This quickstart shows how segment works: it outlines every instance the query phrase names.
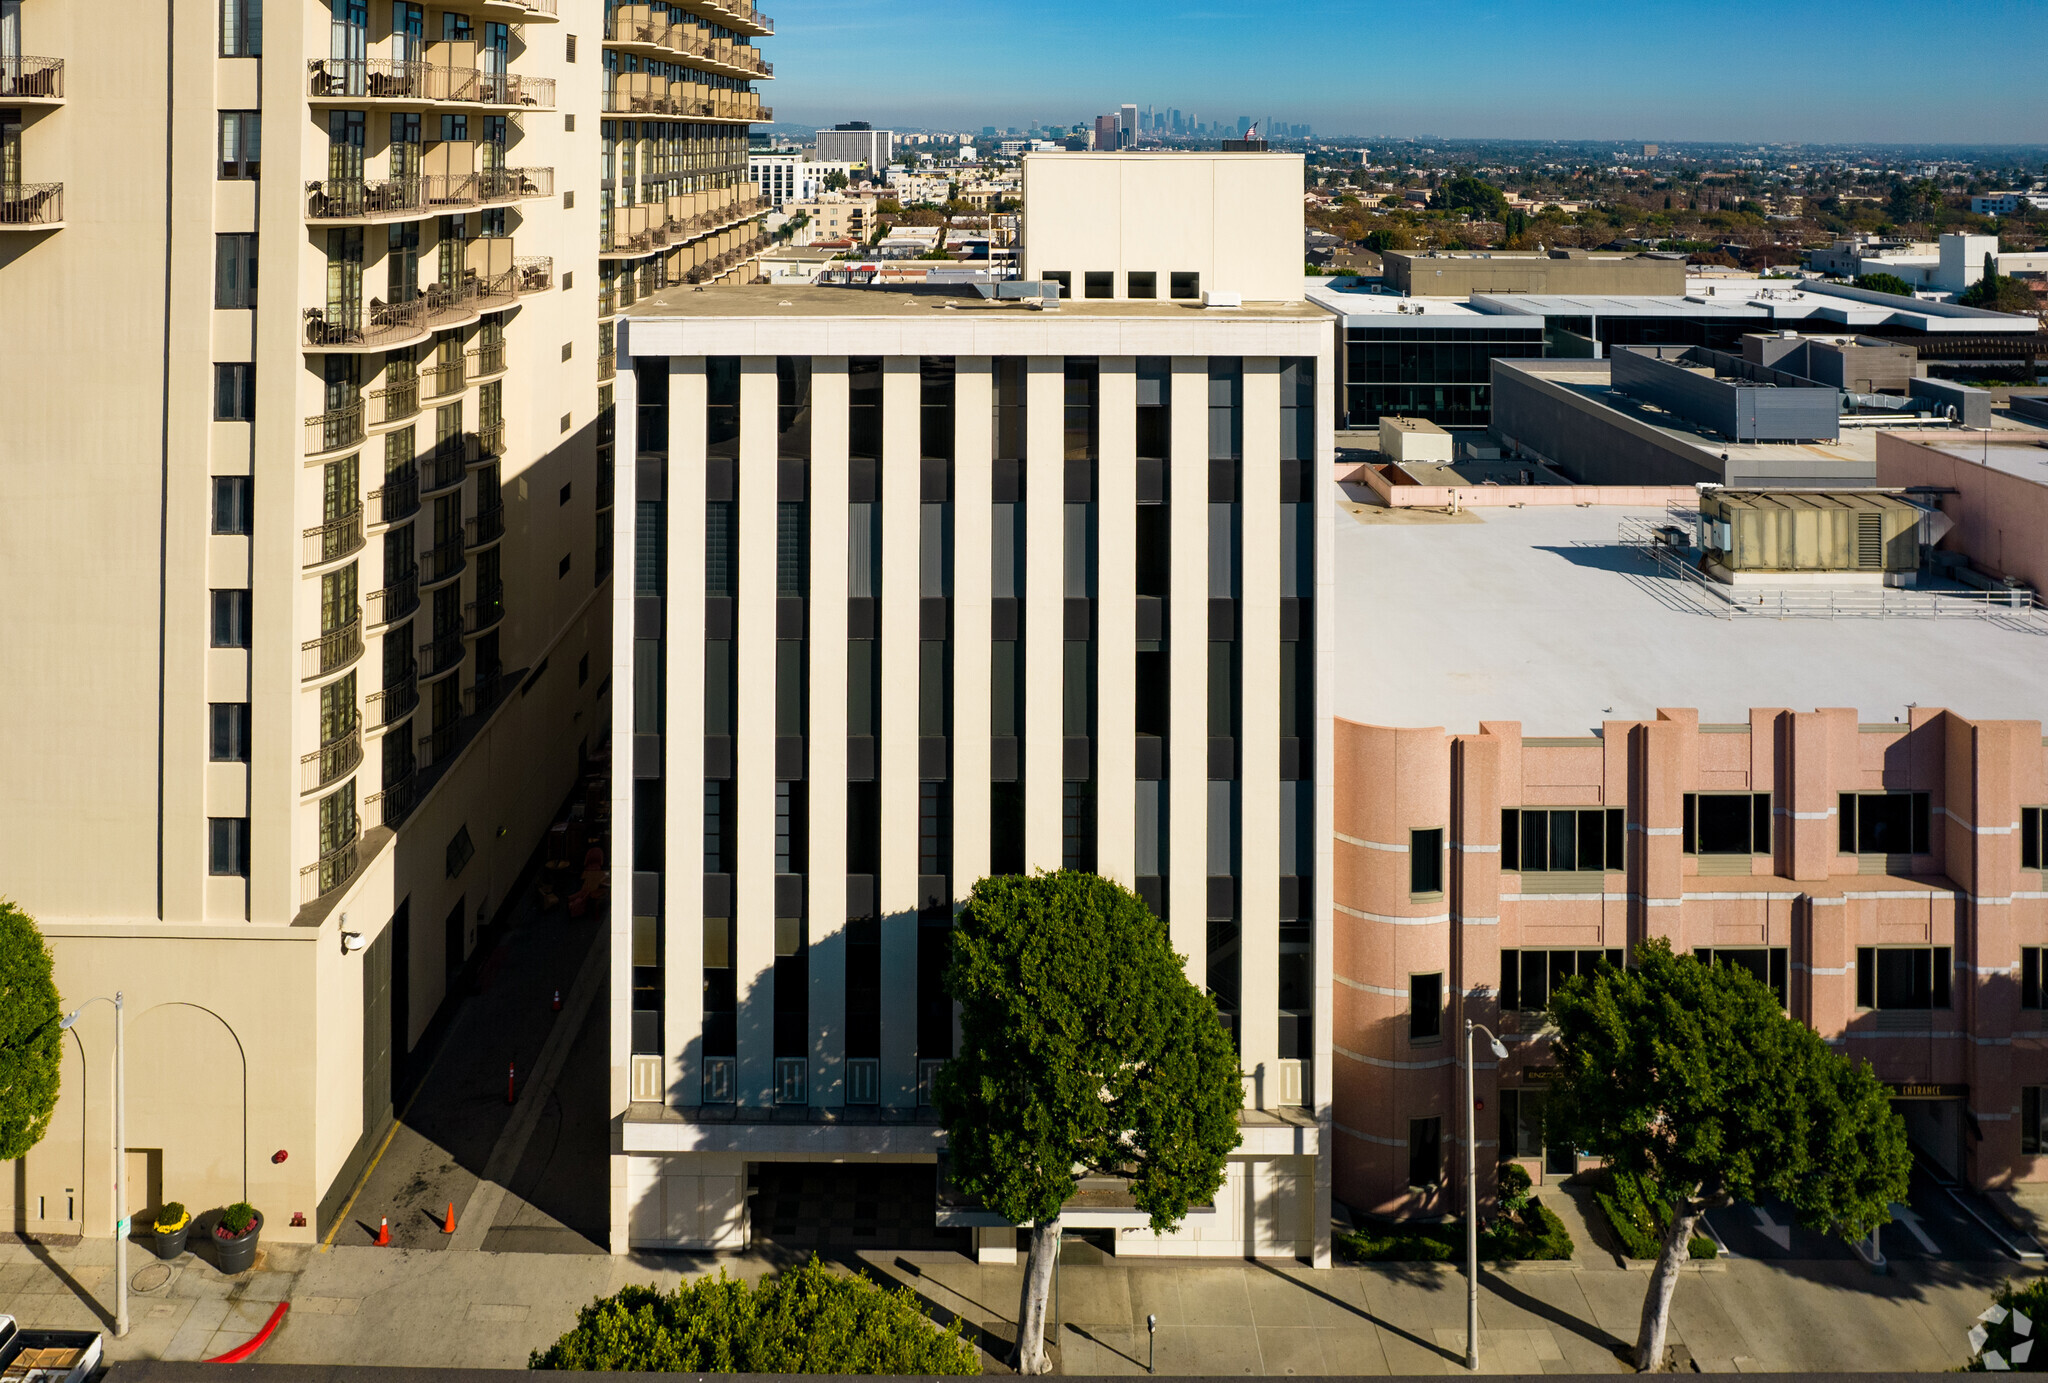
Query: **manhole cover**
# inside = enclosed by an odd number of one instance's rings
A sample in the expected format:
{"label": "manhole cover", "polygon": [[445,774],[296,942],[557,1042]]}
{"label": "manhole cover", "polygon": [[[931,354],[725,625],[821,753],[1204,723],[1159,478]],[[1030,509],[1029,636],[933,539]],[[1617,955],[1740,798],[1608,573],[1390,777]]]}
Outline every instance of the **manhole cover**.
{"label": "manhole cover", "polygon": [[144,1266],[131,1277],[131,1290],[140,1293],[148,1293],[160,1290],[168,1286],[174,1274],[173,1268],[166,1263],[156,1262]]}

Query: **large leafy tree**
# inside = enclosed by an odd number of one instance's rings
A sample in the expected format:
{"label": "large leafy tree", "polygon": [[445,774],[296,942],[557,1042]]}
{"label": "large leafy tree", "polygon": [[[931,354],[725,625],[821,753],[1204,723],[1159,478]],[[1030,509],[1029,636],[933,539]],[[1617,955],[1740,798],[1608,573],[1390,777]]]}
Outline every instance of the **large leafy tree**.
{"label": "large leafy tree", "polygon": [[59,996],[54,982],[52,957],[34,920],[9,900],[0,899],[0,1161],[23,1156],[46,1134],[59,1092],[61,1051]]}
{"label": "large leafy tree", "polygon": [[952,1177],[958,1188],[1030,1234],[1012,1363],[1020,1373],[1045,1373],[1044,1313],[1060,1239],[1060,1211],[1086,1173],[1124,1176],[1155,1231],[1170,1231],[1191,1207],[1211,1200],[1223,1183],[1226,1158],[1238,1142],[1242,1089],[1238,1061],[1211,1000],[1188,980],[1163,923],[1130,891],[1095,874],[1066,872],[984,878],[973,886],[944,979],[947,991],[961,1006],[962,1049],[936,1075],[933,1101],[948,1132]]}
{"label": "large leafy tree", "polygon": [[1620,1171],[1652,1177],[1673,1207],[1643,1306],[1635,1361],[1642,1370],[1660,1366],[1677,1277],[1702,1212],[1715,1205],[1772,1196],[1790,1205],[1803,1226],[1854,1241],[1890,1219],[1889,1203],[1905,1199],[1911,1160],[1902,1123],[1867,1064],[1852,1063],[1832,1050],[1809,1027],[1785,1015],[1772,992],[1744,970],[1676,955],[1659,939],[1638,947],[1634,969],[1603,968],[1560,985],[1549,1003],[1557,1070],[1546,1112],[1547,1138],[1603,1157]]}

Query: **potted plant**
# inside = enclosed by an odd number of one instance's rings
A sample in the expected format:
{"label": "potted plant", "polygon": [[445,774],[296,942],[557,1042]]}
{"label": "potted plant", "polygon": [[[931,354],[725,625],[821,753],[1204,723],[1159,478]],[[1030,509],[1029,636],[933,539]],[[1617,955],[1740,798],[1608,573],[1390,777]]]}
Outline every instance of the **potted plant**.
{"label": "potted plant", "polygon": [[152,1224],[154,1249],[160,1259],[168,1261],[184,1253],[192,1217],[180,1202],[168,1202],[157,1212]]}
{"label": "potted plant", "polygon": [[222,1274],[231,1276],[252,1268],[263,1219],[259,1212],[247,1202],[238,1202],[226,1208],[214,1230],[217,1267]]}

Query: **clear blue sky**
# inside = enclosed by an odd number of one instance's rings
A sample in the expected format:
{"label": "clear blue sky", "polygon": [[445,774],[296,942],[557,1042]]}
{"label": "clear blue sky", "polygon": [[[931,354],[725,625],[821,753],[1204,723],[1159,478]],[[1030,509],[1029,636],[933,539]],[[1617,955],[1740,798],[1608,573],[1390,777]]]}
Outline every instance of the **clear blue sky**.
{"label": "clear blue sky", "polygon": [[1676,3],[1659,0],[1406,0],[1284,0],[1239,4],[1208,0],[914,0],[851,5],[842,0],[761,0],[780,31],[762,44],[778,75],[763,86],[780,119],[815,125],[862,118],[884,125],[960,128],[1085,119],[1125,101],[1197,111],[1204,120],[1251,115],[1312,124],[1318,134],[1573,139],[2048,143],[2048,92],[2038,57],[2048,46],[2048,0],[1794,0]]}

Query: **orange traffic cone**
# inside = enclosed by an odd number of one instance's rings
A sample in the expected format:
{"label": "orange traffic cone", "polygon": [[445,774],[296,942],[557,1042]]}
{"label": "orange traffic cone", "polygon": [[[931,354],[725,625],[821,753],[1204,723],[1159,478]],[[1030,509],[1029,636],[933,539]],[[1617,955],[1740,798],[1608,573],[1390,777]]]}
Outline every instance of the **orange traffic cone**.
{"label": "orange traffic cone", "polygon": [[391,1242],[387,1217],[380,1217],[380,1225],[375,1243],[376,1246],[389,1246]]}
{"label": "orange traffic cone", "polygon": [[452,1236],[456,1231],[456,1220],[452,1203],[449,1201],[442,1233]]}

